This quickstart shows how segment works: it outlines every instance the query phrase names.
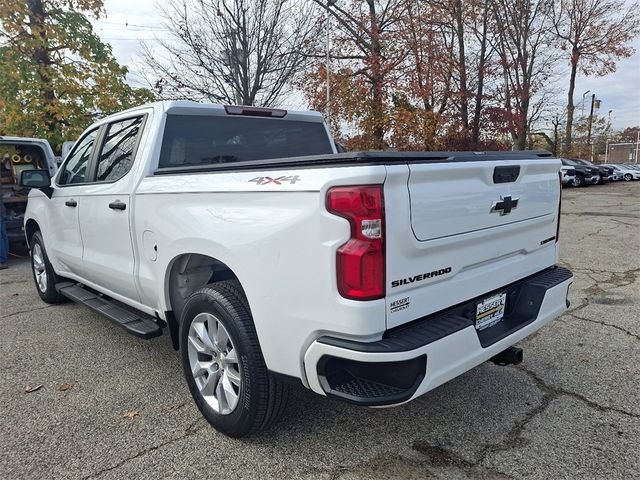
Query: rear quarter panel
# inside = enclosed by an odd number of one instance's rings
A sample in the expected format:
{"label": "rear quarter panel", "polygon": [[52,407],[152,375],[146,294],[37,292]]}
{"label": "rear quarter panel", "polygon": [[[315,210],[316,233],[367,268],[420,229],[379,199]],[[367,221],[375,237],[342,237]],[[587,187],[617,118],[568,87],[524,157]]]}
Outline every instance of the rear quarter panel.
{"label": "rear quarter panel", "polygon": [[[322,168],[278,171],[149,176],[142,181],[135,197],[134,238],[138,251],[145,252],[143,232],[152,232],[158,247],[155,261],[141,253],[137,272],[142,301],[162,311],[171,309],[168,295],[167,274],[175,259],[184,253],[196,253],[212,257],[226,264],[239,279],[248,299],[267,366],[274,371],[303,378],[302,365],[305,348],[320,334],[338,332],[345,336],[376,338],[385,328],[385,301],[357,302],[344,299],[338,294],[335,278],[335,251],[349,238],[349,226],[347,220],[327,213],[324,205],[327,188],[334,185],[384,183],[385,166],[363,167]],[[300,178],[297,182],[262,183],[251,181],[261,177],[295,177]]]}

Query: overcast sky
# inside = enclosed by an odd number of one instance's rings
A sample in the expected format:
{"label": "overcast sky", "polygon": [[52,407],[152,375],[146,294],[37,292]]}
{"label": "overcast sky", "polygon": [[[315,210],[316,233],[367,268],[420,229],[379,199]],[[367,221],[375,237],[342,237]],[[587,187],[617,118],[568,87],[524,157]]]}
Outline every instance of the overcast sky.
{"label": "overcast sky", "polygon": [[[140,65],[140,40],[151,39],[155,36],[167,38],[167,33],[161,29],[162,20],[159,14],[154,0],[105,0],[106,17],[94,23],[96,30],[103,40],[112,45],[114,54],[119,63],[128,66],[130,70],[129,81],[134,85],[141,85],[142,80],[137,73]],[[604,77],[579,77],[576,83],[575,103],[579,114],[581,109],[582,94],[589,90],[585,102],[585,112],[589,108],[590,96],[593,92],[601,100],[600,115],[606,116],[609,110],[612,110],[611,116],[614,129],[619,129],[640,124],[640,37],[634,41],[636,52],[631,58],[620,61],[617,66],[617,71]],[[558,84],[562,93],[558,103],[562,105],[566,104],[566,79]]]}

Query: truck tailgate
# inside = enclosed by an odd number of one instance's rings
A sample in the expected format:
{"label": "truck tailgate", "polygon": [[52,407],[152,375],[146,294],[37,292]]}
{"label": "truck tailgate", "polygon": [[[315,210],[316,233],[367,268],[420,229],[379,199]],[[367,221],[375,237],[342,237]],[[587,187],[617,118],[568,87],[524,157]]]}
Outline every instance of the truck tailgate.
{"label": "truck tailgate", "polygon": [[[535,162],[521,165],[508,161],[499,166],[496,162],[473,162],[429,164],[409,164],[410,173],[408,187],[410,196],[412,229],[417,239],[423,241],[507,225],[548,215],[554,216],[558,202],[558,167],[554,161],[536,160]],[[506,182],[504,177],[499,177],[501,172],[511,172],[518,177],[515,182]],[[502,179],[502,183],[494,183],[494,172],[498,173],[498,180]]]}
{"label": "truck tailgate", "polygon": [[555,264],[557,257],[555,240],[560,192],[559,177],[560,161],[554,158],[534,158],[530,160],[515,159],[455,162],[409,162],[403,171],[399,166],[389,166],[385,190],[387,257],[387,328],[398,326],[500,288]]}

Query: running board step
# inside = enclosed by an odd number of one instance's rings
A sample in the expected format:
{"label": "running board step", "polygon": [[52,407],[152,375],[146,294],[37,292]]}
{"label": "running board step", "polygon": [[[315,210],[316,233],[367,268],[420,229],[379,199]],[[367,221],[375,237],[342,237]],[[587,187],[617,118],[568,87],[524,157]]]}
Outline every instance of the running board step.
{"label": "running board step", "polygon": [[106,297],[102,297],[89,290],[78,285],[68,282],[65,282],[56,284],[56,290],[61,294],[75,302],[86,306],[98,313],[106,317],[132,334],[142,338],[149,339],[162,335],[162,330],[156,322],[150,317],[142,313],[134,313],[119,306]]}

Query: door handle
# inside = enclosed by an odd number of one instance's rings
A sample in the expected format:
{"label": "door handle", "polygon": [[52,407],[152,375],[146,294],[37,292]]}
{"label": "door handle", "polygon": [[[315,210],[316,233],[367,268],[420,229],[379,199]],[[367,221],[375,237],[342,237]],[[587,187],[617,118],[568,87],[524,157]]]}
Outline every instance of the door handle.
{"label": "door handle", "polygon": [[77,201],[73,200],[75,199],[70,199],[65,202],[65,205],[69,207],[76,207],[77,205]]}
{"label": "door handle", "polygon": [[122,211],[126,209],[126,204],[118,200],[113,202],[112,201],[109,205],[109,208],[115,210],[120,210]]}

